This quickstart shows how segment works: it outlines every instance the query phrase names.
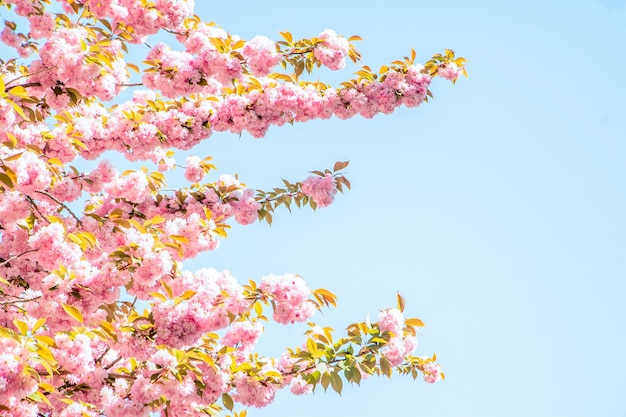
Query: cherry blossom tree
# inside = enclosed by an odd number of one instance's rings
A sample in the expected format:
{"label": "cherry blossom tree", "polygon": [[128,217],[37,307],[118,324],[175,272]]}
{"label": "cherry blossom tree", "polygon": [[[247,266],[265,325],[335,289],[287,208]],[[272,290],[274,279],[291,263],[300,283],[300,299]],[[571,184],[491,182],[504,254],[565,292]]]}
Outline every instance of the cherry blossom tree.
{"label": "cherry blossom tree", "polygon": [[[303,181],[286,181],[268,191],[247,188],[233,175],[212,176],[217,169],[210,157],[190,155],[177,166],[175,150],[185,151],[217,132],[247,133],[262,138],[270,127],[333,117],[346,118],[390,113],[399,106],[416,107],[428,100],[430,83],[437,76],[454,82],[464,71],[464,60],[448,50],[419,65],[415,52],[374,72],[366,65],[337,87],[306,77],[321,66],[337,71],[361,58],[354,44],[358,37],[345,38],[328,29],[312,38],[296,39],[285,31],[277,42],[260,35],[247,41],[193,15],[193,0],[0,0],[4,26],[0,35],[3,44],[0,69],[0,416],[135,416],[246,415],[245,408],[269,405],[278,390],[287,388],[297,395],[311,392],[320,386],[341,392],[344,381],[355,385],[373,375],[405,374],[432,383],[444,378],[435,356],[415,356],[416,329],[424,323],[404,315],[404,298],[397,294],[397,306],[381,310],[376,322],[355,322],[339,335],[309,321],[317,310],[335,305],[336,297],[326,289],[311,290],[298,274],[266,275],[257,282],[240,283],[228,272],[205,268],[194,272],[184,269],[184,261],[217,248],[232,223],[272,222],[276,209],[297,207],[324,208],[351,185],[342,172],[348,162],[338,162],[330,169],[315,171]],[[276,358],[261,356],[253,350],[269,319],[284,324],[310,322],[301,344]],[[100,155],[113,149],[130,161],[142,161],[154,168],[120,171]],[[182,167],[187,186],[171,190],[166,184],[168,172]],[[71,165],[79,160],[97,160],[97,168],[84,173]],[[160,33],[172,39],[166,43],[151,42]],[[119,95],[132,88],[132,99],[123,102]]]}

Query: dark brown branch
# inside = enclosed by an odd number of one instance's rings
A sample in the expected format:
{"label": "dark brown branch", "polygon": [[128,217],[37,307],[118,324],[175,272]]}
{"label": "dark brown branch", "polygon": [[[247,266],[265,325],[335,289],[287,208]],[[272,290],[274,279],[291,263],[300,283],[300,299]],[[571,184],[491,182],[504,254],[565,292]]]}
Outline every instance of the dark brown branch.
{"label": "dark brown branch", "polygon": [[41,298],[41,296],[37,296],[30,299],[18,298],[14,300],[10,301],[6,301],[0,302],[0,306],[4,306],[34,301],[40,298]]}
{"label": "dark brown branch", "polygon": [[76,220],[78,225],[82,226],[82,222],[72,211],[68,206],[49,193],[45,191],[35,191],[35,192],[46,196],[67,210],[74,219]]}
{"label": "dark brown branch", "polygon": [[35,201],[30,196],[26,196],[27,200],[28,200],[30,205],[32,206],[42,219],[46,221],[49,225],[50,223],[50,222],[47,218],[47,217],[42,214],[37,205]]}
{"label": "dark brown branch", "polygon": [[13,86],[6,86],[4,92],[7,92],[16,87],[21,87],[25,88],[34,87],[40,87],[41,85],[41,83],[37,82],[33,82],[31,83],[27,83],[19,85]]}
{"label": "dark brown branch", "polygon": [[[106,370],[110,369],[112,367],[123,358],[120,356],[104,368]],[[111,373],[110,375],[112,375]]]}
{"label": "dark brown branch", "polygon": [[11,257],[5,260],[0,263],[0,266],[3,266],[20,257],[28,253],[33,252],[35,252],[39,249],[29,249],[31,250],[27,250],[17,255]]}

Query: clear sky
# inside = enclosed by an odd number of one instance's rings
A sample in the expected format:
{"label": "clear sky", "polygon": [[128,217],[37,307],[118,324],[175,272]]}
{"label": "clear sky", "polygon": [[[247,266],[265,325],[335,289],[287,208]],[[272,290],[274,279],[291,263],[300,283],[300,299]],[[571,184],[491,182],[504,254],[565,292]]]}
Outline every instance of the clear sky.
{"label": "clear sky", "polygon": [[[187,268],[212,267],[231,270],[242,282],[272,273],[299,272],[313,288],[324,287],[338,294],[340,307],[315,316],[317,323],[340,330],[350,322],[376,317],[378,309],[394,306],[396,290],[405,295],[408,316],[419,317],[426,323],[417,354],[437,353],[447,380],[434,386],[402,377],[368,379],[359,387],[345,386],[341,397],[330,391],[302,397],[280,392],[273,406],[247,412],[250,417],[288,416],[309,417],[327,416],[520,417],[626,417],[626,192],[626,115],[624,74],[626,66],[626,4],[624,0],[552,1],[444,1],[400,0],[389,2],[319,0],[307,2],[276,0],[230,4],[197,0],[197,13],[248,40],[259,33],[278,40],[278,31],[289,30],[297,37],[314,36],[329,27],[347,36],[359,33],[363,63],[375,68],[415,51],[423,62],[446,47],[467,58],[469,77],[453,85],[438,78],[431,87],[436,99],[416,109],[404,109],[372,119],[330,120],[271,129],[264,140],[219,133],[193,150],[201,156],[212,155],[221,173],[238,173],[242,181],[255,188],[279,187],[281,178],[303,180],[309,170],[331,168],[336,160],[351,160],[347,174],[354,187],[327,209],[275,213],[272,227],[262,224],[234,228],[219,250],[188,263]],[[269,326],[259,345],[260,353],[277,354],[285,347],[301,344],[303,327]],[[336,80],[349,78],[356,67],[348,67]]]}
{"label": "clear sky", "polygon": [[[348,175],[354,188],[325,210],[276,214],[272,228],[262,224],[234,229],[220,249],[196,263],[232,271],[240,279],[259,278],[268,273],[298,272],[314,287],[327,287],[339,296],[339,308],[315,317],[321,323],[338,329],[394,304],[397,289],[407,298],[407,313],[426,322],[417,352],[437,354],[446,371],[447,381],[433,386],[401,377],[365,381],[361,387],[347,387],[341,397],[332,392],[296,397],[285,391],[270,408],[249,411],[249,416],[391,416],[396,415],[454,417],[626,416],[626,193],[626,116],[624,70],[626,66],[626,7],[624,1],[403,1],[385,2],[318,0],[314,2],[266,1],[226,6],[198,1],[197,12],[247,39],[261,33],[277,39],[280,30],[289,30],[296,36],[314,36],[329,27],[347,36],[359,33],[364,62],[374,68],[408,54],[414,47],[423,61],[446,47],[467,58],[470,78],[453,85],[438,79],[431,87],[436,99],[417,109],[402,109],[390,116],[344,121],[332,120],[271,129],[264,140],[218,134],[198,148],[198,153],[214,155],[218,168],[236,173],[253,188],[277,186],[281,177],[298,180],[309,170],[330,167],[337,160],[351,159]],[[269,354],[289,345],[299,345],[301,328],[269,328],[258,349]]]}

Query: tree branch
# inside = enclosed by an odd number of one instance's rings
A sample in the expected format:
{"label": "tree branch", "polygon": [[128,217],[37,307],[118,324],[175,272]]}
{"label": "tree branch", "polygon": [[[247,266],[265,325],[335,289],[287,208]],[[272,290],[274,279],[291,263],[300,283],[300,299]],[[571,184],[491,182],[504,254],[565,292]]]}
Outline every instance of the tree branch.
{"label": "tree branch", "polygon": [[50,222],[47,218],[47,217],[42,214],[37,205],[35,201],[30,196],[26,195],[27,200],[28,200],[30,205],[31,205],[43,220],[45,220],[49,225],[50,223]]}
{"label": "tree branch", "polygon": [[4,306],[16,304],[26,302],[34,301],[40,298],[41,298],[41,296],[37,296],[30,299],[19,298],[19,296],[17,299],[10,301],[6,301],[0,302],[0,306]]}
{"label": "tree branch", "polygon": [[10,257],[7,259],[0,262],[0,266],[4,266],[14,260],[28,253],[33,252],[35,252],[39,249],[29,249],[31,250],[27,250],[17,255]]}
{"label": "tree branch", "polygon": [[82,222],[72,211],[68,206],[46,191],[35,191],[35,192],[46,196],[67,210],[70,214],[77,222],[78,226],[82,226]]}

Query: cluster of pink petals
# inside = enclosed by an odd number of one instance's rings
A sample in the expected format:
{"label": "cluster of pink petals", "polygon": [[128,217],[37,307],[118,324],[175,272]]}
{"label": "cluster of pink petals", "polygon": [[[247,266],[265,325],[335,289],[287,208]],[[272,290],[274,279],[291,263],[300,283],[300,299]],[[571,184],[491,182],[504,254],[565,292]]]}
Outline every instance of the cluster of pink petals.
{"label": "cluster of pink petals", "polygon": [[308,301],[311,292],[300,275],[289,274],[278,276],[272,274],[267,276],[263,277],[259,288],[271,296],[276,306],[274,311],[273,318],[279,323],[285,324],[306,321],[314,314],[315,308],[313,304]]}
{"label": "cluster of pink petals", "polygon": [[121,42],[115,40],[110,42],[106,48],[109,54],[115,58],[107,65],[99,65],[88,59],[89,51],[84,48],[84,41],[87,36],[87,31],[83,27],[57,29],[54,33],[39,50],[39,58],[30,64],[31,74],[28,82],[41,85],[30,89],[29,93],[45,100],[53,109],[60,110],[69,106],[71,98],[68,89],[74,89],[84,97],[96,97],[104,101],[111,100],[121,92],[123,84],[128,83],[128,75],[125,63],[121,55]]}
{"label": "cluster of pink petals", "polygon": [[268,75],[275,66],[281,61],[282,57],[276,50],[276,44],[268,38],[264,36],[256,36],[247,42],[243,49],[242,54],[248,65],[252,74],[259,77]]}
{"label": "cluster of pink petals", "polygon": [[145,1],[137,0],[120,0],[107,2],[98,0],[86,0],[85,3],[96,17],[110,19],[114,26],[118,23],[123,23],[133,28],[137,36],[134,40],[138,43],[142,41],[144,36],[156,33],[161,29],[169,29],[173,30],[177,29],[185,17],[192,14],[194,6],[194,0],[157,0],[149,3],[149,7]]}
{"label": "cluster of pink petals", "polygon": [[401,335],[404,324],[404,317],[402,312],[395,308],[390,308],[380,311],[378,318],[378,323],[379,329],[381,333],[387,332],[391,332],[395,336]]}
{"label": "cluster of pink petals", "polygon": [[463,68],[458,66],[455,62],[450,62],[448,63],[441,63],[439,66],[437,71],[439,76],[446,80],[455,81],[461,76],[463,72]]}
{"label": "cluster of pink petals", "polygon": [[243,373],[238,373],[234,375],[233,380],[236,391],[233,395],[233,399],[245,406],[252,407],[261,408],[266,406],[272,402],[276,393],[276,388],[270,384],[264,384],[261,380],[249,376]]}
{"label": "cluster of pink petals", "polygon": [[28,396],[37,390],[37,383],[35,379],[23,377],[24,367],[30,365],[28,359],[30,352],[13,339],[2,337],[0,340],[0,404],[13,408],[20,404],[19,399]]}
{"label": "cluster of pink petals", "polygon": [[431,384],[438,382],[442,379],[441,370],[441,365],[433,363],[428,363],[424,365],[424,381]]}
{"label": "cluster of pink petals", "polygon": [[[163,160],[163,146],[182,149],[189,149],[215,132],[226,131],[239,134],[246,131],[255,137],[262,137],[272,125],[281,126],[290,122],[303,122],[314,119],[325,119],[334,115],[344,120],[359,114],[369,118],[379,113],[389,113],[399,106],[416,106],[425,100],[431,78],[422,72],[422,66],[408,67],[406,74],[390,71],[382,81],[361,82],[353,87],[320,91],[312,86],[278,83],[272,79],[259,79],[265,89],[252,89],[241,95],[226,95],[215,100],[215,87],[185,82],[181,84],[169,82],[171,77],[176,78],[179,73],[175,71],[153,86],[167,95],[178,94],[186,88],[203,90],[204,95],[182,102],[180,106],[154,109],[149,106],[146,99],[139,98],[149,94],[136,93],[137,99],[108,110],[102,105],[80,103],[69,112],[72,116],[69,121],[59,120],[53,129],[42,123],[34,123],[24,127],[14,123],[21,118],[10,105],[0,100],[0,125],[10,129],[22,145],[30,144],[47,148],[47,155],[68,163],[78,157],[79,149],[73,143],[78,136],[87,149],[80,149],[80,155],[88,159],[95,159],[104,152],[111,150],[121,152],[130,160]],[[31,88],[33,94],[42,96],[52,106],[66,107],[71,99],[67,92],[70,87],[87,96],[116,94],[119,84],[124,80],[104,82],[110,76],[117,80],[117,75],[111,73],[95,76],[84,70],[82,58],[72,59],[72,53],[58,51],[51,60],[60,60],[60,54],[70,57],[52,71],[45,70],[30,78],[43,86]],[[128,119],[132,112],[142,115],[140,121]],[[145,77],[157,77],[154,72]],[[77,78],[76,73],[85,74]]]}
{"label": "cluster of pink petals", "polygon": [[[224,175],[212,183],[204,184],[206,167],[198,156],[187,156],[183,176],[194,185],[171,193],[159,182],[163,174],[142,169],[120,173],[105,159],[88,173],[67,166],[78,158],[94,160],[109,150],[123,154],[130,161],[152,160],[162,172],[176,166],[170,148],[189,150],[215,132],[247,133],[262,138],[271,126],[329,118],[371,117],[392,112],[400,106],[416,107],[426,99],[431,78],[420,64],[390,71],[374,80],[363,78],[336,89],[319,84],[286,82],[271,71],[284,59],[272,40],[260,35],[245,42],[213,25],[184,19],[193,13],[194,0],[104,0],[62,1],[55,12],[63,10],[70,19],[46,10],[47,1],[5,0],[0,7],[8,6],[29,29],[19,31],[5,22],[0,39],[23,56],[37,52],[24,71],[6,59],[0,66],[5,93],[0,100],[0,283],[2,294],[0,352],[0,406],[19,416],[145,416],[166,410],[169,416],[200,415],[199,409],[212,405],[225,393],[245,406],[262,407],[272,402],[278,389],[288,388],[296,395],[310,393],[314,387],[295,371],[297,358],[286,354],[278,365],[251,355],[264,327],[249,318],[256,301],[272,303],[274,321],[283,324],[308,321],[316,309],[305,281],[295,274],[265,276],[254,296],[229,273],[206,268],[193,272],[183,270],[183,261],[216,249],[230,222],[247,225],[257,221],[263,205],[234,176]],[[116,99],[131,81],[125,43],[140,43],[164,28],[175,35],[182,49],[158,43],[151,46],[141,81],[146,89],[134,91],[132,99],[110,107],[104,103]],[[416,348],[416,338],[403,334],[403,315],[392,308],[380,313],[377,327],[391,339],[381,352],[396,366]],[[334,70],[344,67],[351,50],[348,40],[326,29],[313,47],[314,61]],[[299,190],[321,208],[332,203],[337,192],[335,177],[330,174],[304,179]],[[48,378],[43,349],[34,348],[34,337],[50,351],[61,371]],[[197,370],[179,373],[182,351],[205,354],[192,359]],[[463,70],[451,62],[438,68],[440,77],[455,80]],[[40,404],[24,398],[50,386],[37,384],[39,377],[54,388]],[[426,383],[441,379],[440,366],[430,363],[424,366]],[[143,314],[126,296],[150,307]],[[91,20],[92,16],[109,22],[115,35],[108,36],[105,21]],[[72,7],[88,8],[88,14],[78,17]],[[69,391],[73,404],[62,401]]]}
{"label": "cluster of pink petals", "polygon": [[393,366],[397,366],[403,363],[405,357],[411,354],[417,346],[417,339],[411,335],[404,335],[402,330],[404,326],[404,317],[402,312],[395,308],[389,308],[380,312],[378,319],[378,326],[381,333],[390,332],[391,336],[389,341],[383,349],[383,353]]}
{"label": "cluster of pink petals", "polygon": [[322,43],[317,45],[314,50],[314,56],[325,66],[332,70],[339,70],[345,67],[346,61],[350,46],[348,40],[338,35],[331,29],[326,29],[317,37],[322,40]]}
{"label": "cluster of pink petals", "polygon": [[308,394],[312,392],[313,386],[305,381],[301,375],[297,375],[297,376],[291,379],[290,386],[290,390],[293,394],[297,395],[301,395]]}
{"label": "cluster of pink petals", "polygon": [[225,346],[238,347],[238,353],[249,353],[255,345],[263,330],[263,326],[258,322],[240,321],[232,324],[222,338],[222,342]]}
{"label": "cluster of pink petals", "polygon": [[202,168],[200,164],[201,161],[199,157],[191,155],[186,158],[185,174],[184,175],[187,180],[191,182],[196,183],[201,182],[205,175],[205,171]]}
{"label": "cluster of pink petals", "polygon": [[334,201],[334,197],[337,192],[336,186],[336,182],[332,175],[327,173],[324,177],[316,176],[310,176],[302,182],[301,191],[303,194],[313,199],[317,206],[317,207],[322,208],[328,206]]}

